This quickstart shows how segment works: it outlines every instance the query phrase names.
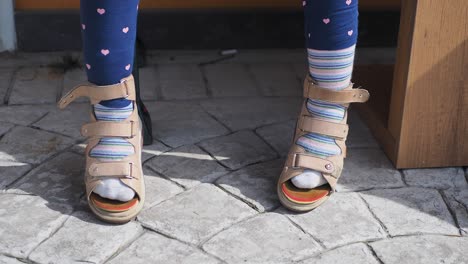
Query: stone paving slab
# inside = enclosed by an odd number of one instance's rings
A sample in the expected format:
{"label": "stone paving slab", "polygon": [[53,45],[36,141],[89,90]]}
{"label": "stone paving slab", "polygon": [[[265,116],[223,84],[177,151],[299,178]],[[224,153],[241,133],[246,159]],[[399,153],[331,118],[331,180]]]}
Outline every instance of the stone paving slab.
{"label": "stone paving slab", "polygon": [[211,183],[221,176],[227,173],[227,169],[220,165],[207,153],[194,145],[181,147],[162,154],[154,159],[150,160],[145,164],[154,170],[175,182],[188,188],[191,188],[201,183]]}
{"label": "stone paving slab", "polygon": [[40,263],[72,263],[81,262],[102,263],[108,259],[122,247],[129,243],[142,233],[142,228],[137,222],[133,221],[123,225],[107,225],[99,221],[91,214],[83,211],[79,211],[74,213],[56,233],[33,251],[29,257],[33,261]]}
{"label": "stone paving slab", "polygon": [[83,156],[69,152],[65,152],[34,169],[8,189],[9,193],[33,194],[41,197],[49,202],[53,202],[65,204],[72,206],[77,206],[80,202],[80,197],[85,193],[84,176],[85,161]]}
{"label": "stone paving slab", "polygon": [[16,74],[15,81],[12,87],[12,91],[9,100],[9,104],[34,104],[55,103],[63,82],[63,70],[51,68],[36,68],[28,67],[20,69]]}
{"label": "stone paving slab", "polygon": [[234,170],[254,163],[273,159],[277,157],[276,153],[254,133],[250,131],[241,131],[233,134],[208,140],[199,143],[199,146],[208,152],[222,164],[227,167]]}
{"label": "stone paving slab", "polygon": [[9,87],[12,80],[13,75],[15,71],[15,68],[0,68],[0,104],[3,104],[3,100],[7,92]]}
{"label": "stone paving slab", "polygon": [[0,107],[0,121],[6,122],[14,124],[26,126],[31,124],[37,121],[48,113],[56,105],[46,105],[36,106],[26,105],[24,106],[8,106]]}
{"label": "stone paving slab", "polygon": [[143,146],[142,153],[142,161],[143,163],[153,157],[161,155],[161,154],[170,150],[171,149],[160,142],[156,141],[152,141],[154,142],[150,145]]}
{"label": "stone paving slab", "polygon": [[411,169],[403,170],[404,177],[407,184],[411,186],[418,186],[422,187],[442,189],[455,188],[465,188],[468,186],[465,177],[464,173],[463,168],[459,167],[454,167],[450,168],[441,168],[419,169]]}
{"label": "stone paving slab", "polygon": [[6,254],[20,258],[24,258],[40,243],[47,238],[58,229],[72,211],[72,207],[62,204],[58,204],[50,203],[40,197],[27,195],[0,194],[0,254]]}
{"label": "stone paving slab", "polygon": [[434,264],[444,263],[457,264],[468,263],[468,238],[462,238],[442,236],[413,236],[409,237],[401,237],[388,240],[384,240],[376,242],[370,244],[375,251],[378,257],[386,264],[411,264],[415,263]]}
{"label": "stone paving slab", "polygon": [[467,236],[468,234],[468,188],[463,189],[452,189],[444,191],[444,193],[447,198],[447,202],[452,211],[455,215],[458,224],[461,230],[462,235]]}
{"label": "stone paving slab", "polygon": [[150,208],[152,206],[170,198],[185,190],[183,188],[168,180],[161,177],[146,167],[143,167],[143,169],[145,180],[145,185],[146,193],[144,209]]}
{"label": "stone paving slab", "polygon": [[344,162],[344,169],[338,183],[337,190],[341,192],[348,191],[357,191],[378,188],[388,188],[403,187],[404,185],[400,172],[396,170],[385,155],[381,149],[367,148],[365,149],[355,149],[348,151],[347,156]]}
{"label": "stone paving slab", "polygon": [[340,264],[344,263],[349,264],[378,264],[380,263],[373,255],[371,251],[365,244],[361,243],[356,243],[358,244],[353,244],[328,251],[321,254],[312,258],[299,262],[301,264]]}
{"label": "stone paving slab", "polygon": [[32,166],[28,164],[19,162],[10,161],[6,161],[0,160],[0,192],[5,189],[5,187],[11,184],[15,181],[21,177],[28,171],[32,168]]}
{"label": "stone paving slab", "polygon": [[459,235],[458,229],[455,225],[451,215],[446,205],[438,191],[430,189],[416,188],[403,188],[399,189],[375,190],[362,193],[362,197],[366,200],[370,208],[376,216],[386,227],[390,235],[395,236],[422,233],[454,235]]}
{"label": "stone paving slab", "polygon": [[228,263],[282,263],[299,260],[318,252],[321,248],[314,240],[313,238],[303,232],[295,226],[282,215],[275,213],[265,213],[238,224],[218,234],[204,244],[203,248],[208,252],[219,257]]}
{"label": "stone paving slab", "polygon": [[155,67],[144,67],[139,69],[140,92],[141,92],[140,96],[145,103],[146,105],[146,100],[151,100],[160,99],[158,95],[157,89],[158,83],[158,77],[159,79],[158,73]]}
{"label": "stone paving slab", "polygon": [[147,107],[151,115],[153,123],[153,135],[155,138],[172,147],[177,147],[195,143],[205,139],[227,134],[229,131],[222,125],[210,116],[197,104],[185,102],[183,103],[158,102],[152,103],[151,102],[146,104]]}
{"label": "stone paving slab", "polygon": [[[71,69],[66,71],[64,75],[63,82],[63,89],[61,95],[62,96],[63,96],[73,89],[75,87],[79,85],[83,84],[87,82],[86,71],[82,68],[74,68],[76,69]],[[74,102],[78,103],[81,102],[88,102],[89,99],[85,97],[80,97],[82,98],[77,98]]]}
{"label": "stone paving slab", "polygon": [[35,164],[39,164],[58,151],[62,150],[67,147],[72,145],[74,141],[69,138],[48,132],[40,130],[24,127],[15,127],[0,140],[0,160],[16,161]]}
{"label": "stone paving slab", "polygon": [[85,138],[81,136],[81,126],[89,122],[90,122],[90,118],[91,108],[89,104],[85,103],[81,104],[71,104],[65,109],[61,110],[57,108],[52,109],[46,116],[37,122],[32,125],[38,127],[44,130],[54,132],[71,137],[82,140]]}
{"label": "stone paving slab", "polygon": [[7,132],[12,129],[15,125],[11,123],[4,122],[0,122],[0,136],[4,135]]}
{"label": "stone paving slab", "polygon": [[208,87],[214,97],[230,97],[247,96],[260,95],[260,92],[246,66],[242,64],[213,64],[202,67],[208,83]]}
{"label": "stone paving slab", "polygon": [[163,98],[167,100],[180,99],[188,99],[207,98],[207,90],[201,69],[197,64],[177,64],[179,65],[162,64],[157,67],[159,73],[158,77],[159,84]]}
{"label": "stone paving slab", "polygon": [[246,129],[252,129],[271,124],[287,121],[292,119],[296,119],[300,111],[302,99],[293,97],[279,98],[246,97],[240,98],[219,99],[203,101],[201,104],[203,108],[232,130],[235,131]]}
{"label": "stone paving slab", "polygon": [[281,172],[284,163],[283,159],[252,165],[226,175],[216,181],[217,185],[243,200],[253,206],[261,212],[268,211],[273,209],[279,206],[279,201],[276,192],[276,182]]}
{"label": "stone paving slab", "polygon": [[15,258],[12,258],[0,255],[0,263],[3,264],[22,264],[25,262],[22,262]]}
{"label": "stone paving slab", "polygon": [[210,184],[201,184],[195,188],[174,197],[162,203],[142,212],[138,218],[141,223],[146,227],[186,242],[194,244],[198,244],[209,238],[213,235],[237,222],[254,215],[257,212],[244,203],[230,196],[218,188]]}
{"label": "stone paving slab", "polygon": [[331,198],[319,207],[308,213],[298,214],[280,209],[279,211],[289,217],[292,221],[296,223],[320,242],[327,248],[332,248],[356,242],[368,241],[385,238],[387,233],[373,216],[364,203],[356,193],[334,193]]}
{"label": "stone paving slab", "polygon": [[155,233],[146,233],[139,238],[127,249],[109,262],[111,264],[129,263],[136,264],[158,263],[171,264],[212,264],[221,263],[220,261],[204,253],[200,250],[196,248],[180,242]]}
{"label": "stone paving slab", "polygon": [[260,64],[250,64],[249,68],[252,73],[255,80],[264,95],[271,96],[302,96],[302,82],[296,75],[295,71],[290,65],[282,63],[276,63]]}
{"label": "stone paving slab", "polygon": [[264,139],[268,144],[272,146],[281,157],[286,157],[292,145],[294,137],[295,130],[296,120],[293,120],[282,123],[264,126],[257,129],[256,133]]}
{"label": "stone paving slab", "polygon": [[[55,53],[0,55],[0,100],[9,99],[10,105],[0,105],[0,262],[29,263],[111,262],[218,263],[397,263],[462,263],[466,258],[466,242],[459,237],[468,238],[468,170],[460,168],[398,171],[393,168],[360,118],[352,109],[349,113],[350,133],[348,137],[349,156],[336,193],[323,205],[310,213],[296,214],[279,207],[275,185],[283,162],[277,157],[286,155],[292,142],[295,121],[301,106],[301,83],[307,71],[305,50],[295,51],[241,51],[234,57],[212,64],[202,64],[222,57],[215,51],[150,51],[149,66],[140,70],[141,92],[153,118],[155,144],[144,147],[143,156],[147,195],[145,207],[138,219],[125,226],[112,226],[96,219],[89,211],[83,187],[83,140],[78,133],[81,123],[88,122],[89,105],[81,99],[64,111],[58,111],[55,102],[58,97],[86,78],[82,68],[59,69],[68,53]],[[357,60],[363,62],[389,56],[372,50],[373,55],[358,56]],[[74,59],[80,60],[80,55],[72,54]],[[73,209],[79,210],[70,218]]]}

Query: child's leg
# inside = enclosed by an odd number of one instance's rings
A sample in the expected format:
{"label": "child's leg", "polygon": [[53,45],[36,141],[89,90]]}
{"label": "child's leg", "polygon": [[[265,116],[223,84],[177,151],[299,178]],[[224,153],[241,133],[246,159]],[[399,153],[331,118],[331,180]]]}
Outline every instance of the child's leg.
{"label": "child's leg", "polygon": [[[305,0],[303,3],[305,15],[305,33],[308,53],[309,71],[310,75],[320,87],[328,89],[339,90],[346,88],[350,83],[353,66],[355,47],[358,31],[358,0]],[[308,134],[298,139],[296,143],[315,155],[323,157],[336,155],[342,152],[331,137],[315,134]],[[331,122],[338,122],[344,118],[345,108],[341,105],[315,100],[308,100],[307,107],[312,116]],[[292,181],[295,186],[301,188],[313,188],[327,183],[319,172],[310,170],[293,178]]]}
{"label": "child's leg", "polygon": [[[81,0],[80,5],[84,58],[86,70],[89,82],[101,86],[119,83],[121,79],[130,75],[132,71],[136,33],[136,25],[139,0]],[[133,146],[123,138],[103,138],[91,151],[89,156],[103,160],[119,160],[135,152]],[[130,100],[122,99],[103,101],[93,106],[96,119],[102,121],[118,121],[126,119],[132,113],[133,107]],[[101,184],[97,186],[94,192],[105,198],[123,201],[130,201],[134,196],[134,191],[122,183],[119,179],[110,178],[102,180]]]}

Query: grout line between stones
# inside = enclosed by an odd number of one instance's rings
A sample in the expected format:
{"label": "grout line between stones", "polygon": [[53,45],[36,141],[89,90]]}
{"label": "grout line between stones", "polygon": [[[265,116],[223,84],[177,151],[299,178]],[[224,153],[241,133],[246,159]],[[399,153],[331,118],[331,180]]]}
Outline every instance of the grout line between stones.
{"label": "grout line between stones", "polygon": [[19,72],[22,67],[16,67],[12,72],[8,82],[7,90],[6,91],[3,100],[3,104],[8,105],[9,99],[12,92],[13,88],[16,78],[17,73]]}
{"label": "grout line between stones", "polygon": [[232,193],[231,193],[227,190],[215,182],[212,184],[217,187],[227,194],[228,195],[246,204],[251,208],[259,213],[263,213],[266,211],[261,211],[256,205],[247,200]]}
{"label": "grout line between stones", "polygon": [[180,187],[185,191],[182,192],[189,190],[188,188],[181,184],[173,180],[169,177],[164,174],[157,171],[148,165],[145,165],[145,168],[156,174],[158,176],[169,181],[174,184]]}
{"label": "grout line between stones", "polygon": [[203,65],[197,64],[198,69],[199,68],[202,78],[204,85],[205,93],[209,99],[213,97],[213,92],[209,83],[207,75],[205,66]]}
{"label": "grout line between stones", "polygon": [[6,254],[0,254],[0,256],[4,256],[10,258],[15,259],[20,262],[22,263],[33,264],[40,264],[38,263],[28,259],[19,258],[12,255]]}
{"label": "grout line between stones", "polygon": [[69,220],[75,211],[73,209],[63,222],[52,232],[51,232],[49,236],[36,245],[33,249],[31,249],[27,256],[27,259],[30,260],[29,258],[32,253],[44,243],[54,236],[63,226],[64,228],[65,223]]}
{"label": "grout line between stones", "polygon": [[275,153],[276,155],[275,159],[277,159],[281,157],[281,153],[280,153],[265,139],[259,134],[258,134],[256,129],[252,130],[252,132],[262,141],[270,148],[271,152]]}
{"label": "grout line between stones", "polygon": [[197,104],[202,110],[205,113],[210,117],[212,118],[221,125],[230,133],[234,133],[234,131],[223,122],[214,115],[205,109],[201,103],[202,102],[198,102]]}
{"label": "grout line between stones", "polygon": [[323,250],[310,255],[298,260],[299,261],[295,261],[295,263],[301,262],[312,258],[318,256],[322,255],[328,252],[329,252],[353,245],[360,244],[366,244],[369,242],[375,242],[383,240],[385,240],[385,238],[378,239],[366,241],[359,241],[351,242],[340,245],[334,247],[326,248]]}
{"label": "grout line between stones", "polygon": [[318,238],[317,238],[312,234],[308,232],[304,229],[298,224],[292,220],[289,216],[281,214],[282,215],[294,226],[302,232],[312,238],[322,249],[322,250],[327,248],[326,247],[323,242]]}
{"label": "grout line between stones", "polygon": [[171,240],[174,240],[192,248],[198,249],[199,250],[208,255],[213,257],[218,260],[219,260],[223,263],[226,263],[218,257],[207,252],[199,245],[192,244],[188,242],[180,240],[177,238],[162,232],[158,230],[153,229],[150,227],[146,226],[142,223],[139,222],[142,226],[145,231],[146,229],[148,233],[155,233]]}
{"label": "grout line between stones", "polygon": [[405,174],[404,175],[403,170],[399,169],[396,171],[398,171],[403,182],[406,186],[410,186],[407,182],[407,180]]}
{"label": "grout line between stones", "polygon": [[199,242],[198,247],[202,248],[203,246],[213,238],[219,234],[227,230],[236,226],[244,223],[260,215],[265,214],[263,213],[257,213],[240,220],[240,221],[229,224],[231,225],[222,228],[218,231],[214,233],[208,237],[203,240]]}
{"label": "grout line between stones", "polygon": [[367,243],[365,243],[365,244],[369,250],[372,254],[375,259],[380,263],[378,264],[384,264],[384,262],[380,259],[375,251],[372,246],[371,246]]}
{"label": "grout line between stones", "polygon": [[370,207],[370,206],[367,202],[362,196],[360,193],[357,193],[357,196],[361,199],[368,210],[373,217],[381,227],[384,231],[386,235],[387,239],[389,237],[391,237],[387,227],[386,226],[377,216]]}
{"label": "grout line between stones", "polygon": [[[233,171],[233,169],[232,169],[227,166],[223,164],[214,156],[207,150],[202,146],[198,144],[202,142],[203,141],[201,141],[194,144],[195,145],[198,147],[203,151],[209,155],[213,160],[214,161],[220,165],[221,166],[225,168],[229,171]],[[223,137],[221,136],[220,136],[218,137]]]}
{"label": "grout line between stones", "polygon": [[31,169],[26,172],[21,176],[16,179],[12,182],[10,184],[6,185],[4,191],[10,190],[9,189],[10,187],[15,185],[18,182],[32,171],[36,169],[42,165],[50,161],[58,156],[71,150],[74,145],[73,143],[72,145],[71,145],[67,147],[62,150],[56,152],[50,156],[39,163],[35,164],[26,163],[30,165],[31,165]]}
{"label": "grout line between stones", "polygon": [[454,224],[458,229],[460,236],[462,236],[462,230],[457,218],[456,214],[453,210],[450,205],[449,199],[448,198],[442,190],[437,190],[440,195],[441,196],[444,203],[447,208],[447,209],[451,216]]}
{"label": "grout line between stones", "polygon": [[119,255],[127,249],[136,241],[143,236],[146,232],[146,231],[142,226],[140,222],[134,221],[141,226],[142,230],[126,243],[125,243],[118,248],[114,253],[102,262],[102,263],[106,263],[110,261]]}

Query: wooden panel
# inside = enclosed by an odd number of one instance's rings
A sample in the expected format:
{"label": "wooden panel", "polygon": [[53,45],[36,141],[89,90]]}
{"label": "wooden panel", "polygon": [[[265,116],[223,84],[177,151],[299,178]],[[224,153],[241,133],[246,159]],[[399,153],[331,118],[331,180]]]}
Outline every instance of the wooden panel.
{"label": "wooden panel", "polygon": [[421,167],[458,166],[468,165],[468,80],[466,76],[468,72],[468,6],[465,0],[451,0],[447,1],[433,0],[407,0],[402,14],[404,23],[401,29],[397,68],[392,97],[391,115],[389,123],[390,131],[394,134],[400,132],[397,138],[399,142],[396,164],[398,168]]}
{"label": "wooden panel", "polygon": [[[223,1],[215,0],[187,0],[183,1],[165,0],[141,0],[140,7],[145,8],[172,9],[199,8],[245,8],[249,7],[282,8],[300,8],[302,1],[300,0],[227,0]],[[57,8],[64,9],[75,9],[79,7],[79,0],[16,0],[15,2],[17,10],[34,9],[53,9]],[[400,5],[400,0],[360,0],[360,7],[366,9],[398,9]]]}

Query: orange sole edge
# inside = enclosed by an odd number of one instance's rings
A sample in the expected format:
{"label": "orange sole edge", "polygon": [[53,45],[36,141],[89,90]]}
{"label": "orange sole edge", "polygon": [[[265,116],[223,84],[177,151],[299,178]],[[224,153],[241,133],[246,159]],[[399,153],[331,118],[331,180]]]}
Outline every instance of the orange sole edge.
{"label": "orange sole edge", "polygon": [[123,202],[104,198],[94,193],[93,192],[90,196],[91,203],[92,202],[97,208],[110,212],[123,212],[128,210],[134,206],[138,204],[139,200],[136,197],[131,200],[127,202]]}
{"label": "orange sole edge", "polygon": [[323,198],[329,194],[331,190],[330,186],[326,185],[320,186],[316,188],[312,189],[301,189],[294,186],[291,181],[284,182],[281,187],[282,191],[286,198],[292,202],[299,204],[308,204],[313,203]]}

